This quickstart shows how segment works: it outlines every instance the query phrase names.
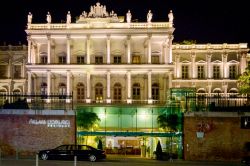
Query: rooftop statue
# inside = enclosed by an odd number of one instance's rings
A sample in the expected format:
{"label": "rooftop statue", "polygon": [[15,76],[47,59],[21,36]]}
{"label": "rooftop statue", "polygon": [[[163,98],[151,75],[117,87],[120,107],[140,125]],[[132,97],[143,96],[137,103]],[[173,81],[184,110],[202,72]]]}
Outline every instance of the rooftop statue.
{"label": "rooftop statue", "polygon": [[169,24],[170,22],[172,25],[174,17],[171,9],[168,15],[169,20]]}
{"label": "rooftop statue", "polygon": [[96,4],[97,5],[90,6],[90,11],[88,12],[83,11],[79,18],[76,22],[78,23],[83,22],[89,22],[93,21],[96,22],[97,20],[101,22],[119,22],[119,20],[116,13],[113,10],[109,13],[107,10],[105,5],[101,5],[98,1]]}
{"label": "rooftop statue", "polygon": [[153,15],[153,14],[150,9],[147,15],[147,22],[150,23],[152,19]]}
{"label": "rooftop statue", "polygon": [[27,17],[28,17],[28,21],[27,19],[29,25],[30,24],[32,23],[32,13],[30,11]]}
{"label": "rooftop statue", "polygon": [[51,16],[49,11],[47,14],[47,19],[46,17],[47,23],[51,23]]}
{"label": "rooftop statue", "polygon": [[129,9],[126,15],[126,19],[127,23],[130,23],[132,18],[132,16],[130,11]]}
{"label": "rooftop statue", "polygon": [[66,19],[66,23],[69,24],[71,23],[71,16],[70,11],[68,11]]}

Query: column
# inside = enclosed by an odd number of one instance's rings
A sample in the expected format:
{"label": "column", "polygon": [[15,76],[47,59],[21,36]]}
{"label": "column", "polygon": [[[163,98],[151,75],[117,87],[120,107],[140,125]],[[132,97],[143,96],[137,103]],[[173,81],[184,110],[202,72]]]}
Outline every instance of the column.
{"label": "column", "polygon": [[181,78],[180,71],[181,71],[180,62],[180,55],[178,54],[176,54],[176,68],[175,66],[176,74],[176,78],[179,78],[177,79]]}
{"label": "column", "polygon": [[229,70],[227,64],[227,58],[228,54],[226,53],[224,54],[222,54],[222,62],[223,62],[222,66],[223,64],[222,69],[223,73],[222,74],[222,78],[228,78],[229,76]]}
{"label": "column", "polygon": [[149,71],[148,74],[148,104],[152,104],[153,103],[152,96],[152,77],[151,79],[152,75],[152,71]]}
{"label": "column", "polygon": [[169,57],[168,62],[168,63],[172,63],[172,45],[173,35],[169,35],[168,46],[168,59]]}
{"label": "column", "polygon": [[129,34],[127,37],[127,63],[130,64],[131,62],[131,37]]}
{"label": "column", "polygon": [[107,97],[106,101],[107,103],[111,103],[111,99],[110,90],[110,71],[108,71],[107,74]]}
{"label": "column", "polygon": [[67,35],[67,64],[70,64],[71,59],[70,58],[71,49],[70,46],[70,37],[71,36]]}
{"label": "column", "polygon": [[225,97],[229,97],[227,96],[228,84],[226,82],[223,82],[224,96]]}
{"label": "column", "polygon": [[28,64],[32,63],[31,62],[31,40],[30,36],[27,37],[28,45]]}
{"label": "column", "polygon": [[110,35],[107,35],[106,48],[107,46],[106,50],[107,48],[107,64],[110,64]]}
{"label": "column", "polygon": [[47,37],[47,63],[50,64],[51,60],[50,61],[51,57],[51,38],[49,34]]}
{"label": "column", "polygon": [[90,64],[90,37],[88,34],[87,38],[87,42],[86,46],[87,48],[86,47],[87,51],[87,64]]}
{"label": "column", "polygon": [[148,35],[148,50],[147,48],[148,53],[147,51],[148,57],[148,64],[151,64],[151,39],[152,35]]}
{"label": "column", "polygon": [[193,79],[196,78],[197,73],[196,75],[196,73],[197,69],[196,71],[195,60],[196,56],[195,53],[191,53],[191,59],[192,65],[191,63],[192,73],[192,77]]}
{"label": "column", "polygon": [[25,59],[23,59],[22,62],[22,67],[21,71],[22,69],[21,73],[21,77],[24,78],[25,78],[25,62],[26,64]]}
{"label": "column", "polygon": [[172,81],[173,75],[172,77],[173,72],[171,70],[168,74],[168,77],[169,81],[168,79],[169,83],[168,81],[169,85],[169,89],[172,88]]}
{"label": "column", "polygon": [[[12,57],[11,55],[9,59],[8,62],[8,69],[7,73],[8,71],[7,76],[8,78],[12,78],[11,74],[12,72],[12,58],[11,57]],[[14,67],[14,66],[13,65],[13,67]]]}
{"label": "column", "polygon": [[[49,69],[47,72],[47,95],[51,95],[51,72]],[[46,101],[48,103],[52,102],[50,101],[52,100],[48,97]]]}
{"label": "column", "polygon": [[211,91],[212,93],[211,89],[212,91],[212,83],[210,81],[207,86],[208,93],[207,91],[209,97],[210,95],[211,97]]}
{"label": "column", "polygon": [[[27,95],[31,95],[31,90],[32,84],[31,86],[32,82],[32,76],[30,71],[27,72],[28,76],[28,80],[27,91]],[[28,104],[29,103],[31,102],[31,98],[29,96],[27,99]]]}
{"label": "column", "polygon": [[[71,74],[70,70],[67,70],[67,88],[66,86],[67,90],[67,96],[71,95]],[[66,99],[66,103],[70,103],[71,101],[71,99],[67,97]]]}
{"label": "column", "polygon": [[163,45],[163,56],[162,54],[164,61],[163,59],[164,64],[167,64],[168,63],[167,50],[167,43],[164,42]]}
{"label": "column", "polygon": [[132,103],[131,92],[131,73],[129,70],[127,73],[127,94],[128,92],[127,97],[127,104],[131,104]]}
{"label": "column", "polygon": [[212,73],[213,73],[211,69],[211,60],[212,54],[208,54],[207,57],[207,75],[208,79],[211,79],[212,77]]}
{"label": "column", "polygon": [[247,66],[246,53],[241,53],[240,66],[240,74],[243,74],[244,73]]}
{"label": "column", "polygon": [[91,73],[87,72],[87,94],[86,103],[91,103],[90,94],[91,90],[90,79],[90,74]]}

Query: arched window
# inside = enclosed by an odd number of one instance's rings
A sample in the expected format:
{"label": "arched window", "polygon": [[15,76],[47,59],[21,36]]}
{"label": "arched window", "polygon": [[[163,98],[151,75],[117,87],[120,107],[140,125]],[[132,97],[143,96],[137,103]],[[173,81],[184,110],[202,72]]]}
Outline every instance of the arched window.
{"label": "arched window", "polygon": [[160,95],[159,94],[159,84],[158,83],[154,83],[153,85],[152,83],[152,99],[155,100],[159,100],[160,96],[159,98]]}
{"label": "arched window", "polygon": [[66,85],[63,83],[59,83],[58,92],[60,96],[59,99],[65,99],[66,95],[65,97],[66,93]]}
{"label": "arched window", "polygon": [[115,102],[120,102],[122,98],[122,87],[120,83],[115,83],[114,88],[114,96],[113,94]]}
{"label": "arched window", "polygon": [[140,100],[140,84],[139,83],[135,83],[134,85],[133,83],[133,94],[132,99],[136,100]]}
{"label": "arched window", "polygon": [[103,99],[103,85],[101,83],[97,83],[95,86],[95,97],[96,101],[102,101]]}
{"label": "arched window", "polygon": [[[2,106],[5,102],[7,98],[6,96],[1,96],[0,99],[0,106]],[[4,89],[0,89],[0,94],[3,95],[7,95],[7,91]]]}
{"label": "arched window", "polygon": [[14,91],[13,89],[13,96],[14,94],[13,101],[14,102],[20,100],[21,91],[19,89],[15,89]]}
{"label": "arched window", "polygon": [[77,86],[77,102],[83,102],[84,98],[85,98],[84,91],[84,84],[82,83],[78,83]]}

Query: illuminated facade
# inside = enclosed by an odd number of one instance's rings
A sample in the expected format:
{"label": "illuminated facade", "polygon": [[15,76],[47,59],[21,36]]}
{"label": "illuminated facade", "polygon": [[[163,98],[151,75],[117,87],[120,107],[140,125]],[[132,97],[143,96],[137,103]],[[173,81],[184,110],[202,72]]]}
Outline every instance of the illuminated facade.
{"label": "illuminated facade", "polygon": [[[112,143],[111,147],[123,143],[124,138],[118,139],[111,137],[116,134],[117,138],[125,136],[168,137],[168,135],[162,135],[157,124],[157,116],[166,112],[165,105],[168,98],[168,89],[173,88],[196,88],[196,93],[211,96],[215,95],[228,96],[238,94],[238,89],[236,83],[238,75],[244,72],[247,62],[246,56],[249,50],[247,44],[243,43],[235,44],[172,44],[174,31],[173,22],[173,14],[170,10],[168,17],[168,22],[153,22],[151,12],[145,15],[147,22],[131,22],[131,16],[132,12],[128,11],[126,18],[118,17],[114,11],[108,12],[105,6],[98,3],[91,7],[89,12],[83,12],[73,24],[69,11],[66,17],[66,23],[52,23],[53,18],[48,11],[46,23],[32,23],[32,13],[29,14],[26,32],[28,44],[26,67],[27,77],[19,84],[13,87],[21,86],[21,92],[40,95],[69,95],[73,94],[73,98],[66,98],[66,103],[70,104],[73,102],[76,107],[80,107],[97,113],[101,120],[100,127],[94,134],[108,137],[105,144],[107,148]],[[155,149],[157,141],[149,138],[146,143],[150,145],[151,149]],[[133,141],[138,138],[126,138],[132,147],[141,145]],[[53,98],[44,98],[45,103],[53,103]],[[11,85],[10,83],[5,85],[1,82],[1,90]],[[8,87],[4,92],[13,92]],[[87,131],[79,134],[88,135]],[[33,102],[28,96],[27,101]],[[123,133],[127,130],[127,135]]]}

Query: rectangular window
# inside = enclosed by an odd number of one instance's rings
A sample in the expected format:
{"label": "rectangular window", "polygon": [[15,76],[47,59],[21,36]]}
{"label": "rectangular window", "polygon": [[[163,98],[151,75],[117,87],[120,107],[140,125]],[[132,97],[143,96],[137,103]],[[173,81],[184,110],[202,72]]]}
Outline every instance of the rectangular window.
{"label": "rectangular window", "polygon": [[114,64],[121,64],[121,56],[114,56]]}
{"label": "rectangular window", "polygon": [[183,65],[182,68],[182,79],[188,79],[189,78],[188,71],[188,66],[187,65]]}
{"label": "rectangular window", "polygon": [[155,55],[154,54],[151,58],[152,65],[153,64],[159,64],[160,63],[159,60],[159,56]]}
{"label": "rectangular window", "polygon": [[101,56],[96,56],[95,59],[95,64],[103,64],[103,57]]}
{"label": "rectangular window", "polygon": [[14,68],[14,78],[16,79],[21,78],[21,65],[15,65]]}
{"label": "rectangular window", "polygon": [[66,64],[66,57],[64,56],[59,56],[59,64]]}
{"label": "rectangular window", "polygon": [[0,78],[7,78],[8,77],[7,73],[8,69],[8,65],[0,65]]}
{"label": "rectangular window", "polygon": [[40,61],[41,59],[40,63],[43,64],[47,64],[47,56],[41,56]]}
{"label": "rectangular window", "polygon": [[230,66],[229,67],[229,78],[232,79],[236,79],[236,66],[234,65]]}
{"label": "rectangular window", "polygon": [[214,66],[213,67],[213,78],[215,79],[219,79],[220,77],[220,66],[216,65]]}
{"label": "rectangular window", "polygon": [[132,56],[132,63],[135,64],[139,64],[140,62],[140,56],[134,56],[136,55]]}
{"label": "rectangular window", "polygon": [[84,56],[77,56],[77,64],[84,64]]}
{"label": "rectangular window", "polygon": [[197,71],[198,69],[197,73],[198,75],[198,79],[204,79],[205,78],[204,74],[205,76],[204,71],[204,66],[198,66]]}

